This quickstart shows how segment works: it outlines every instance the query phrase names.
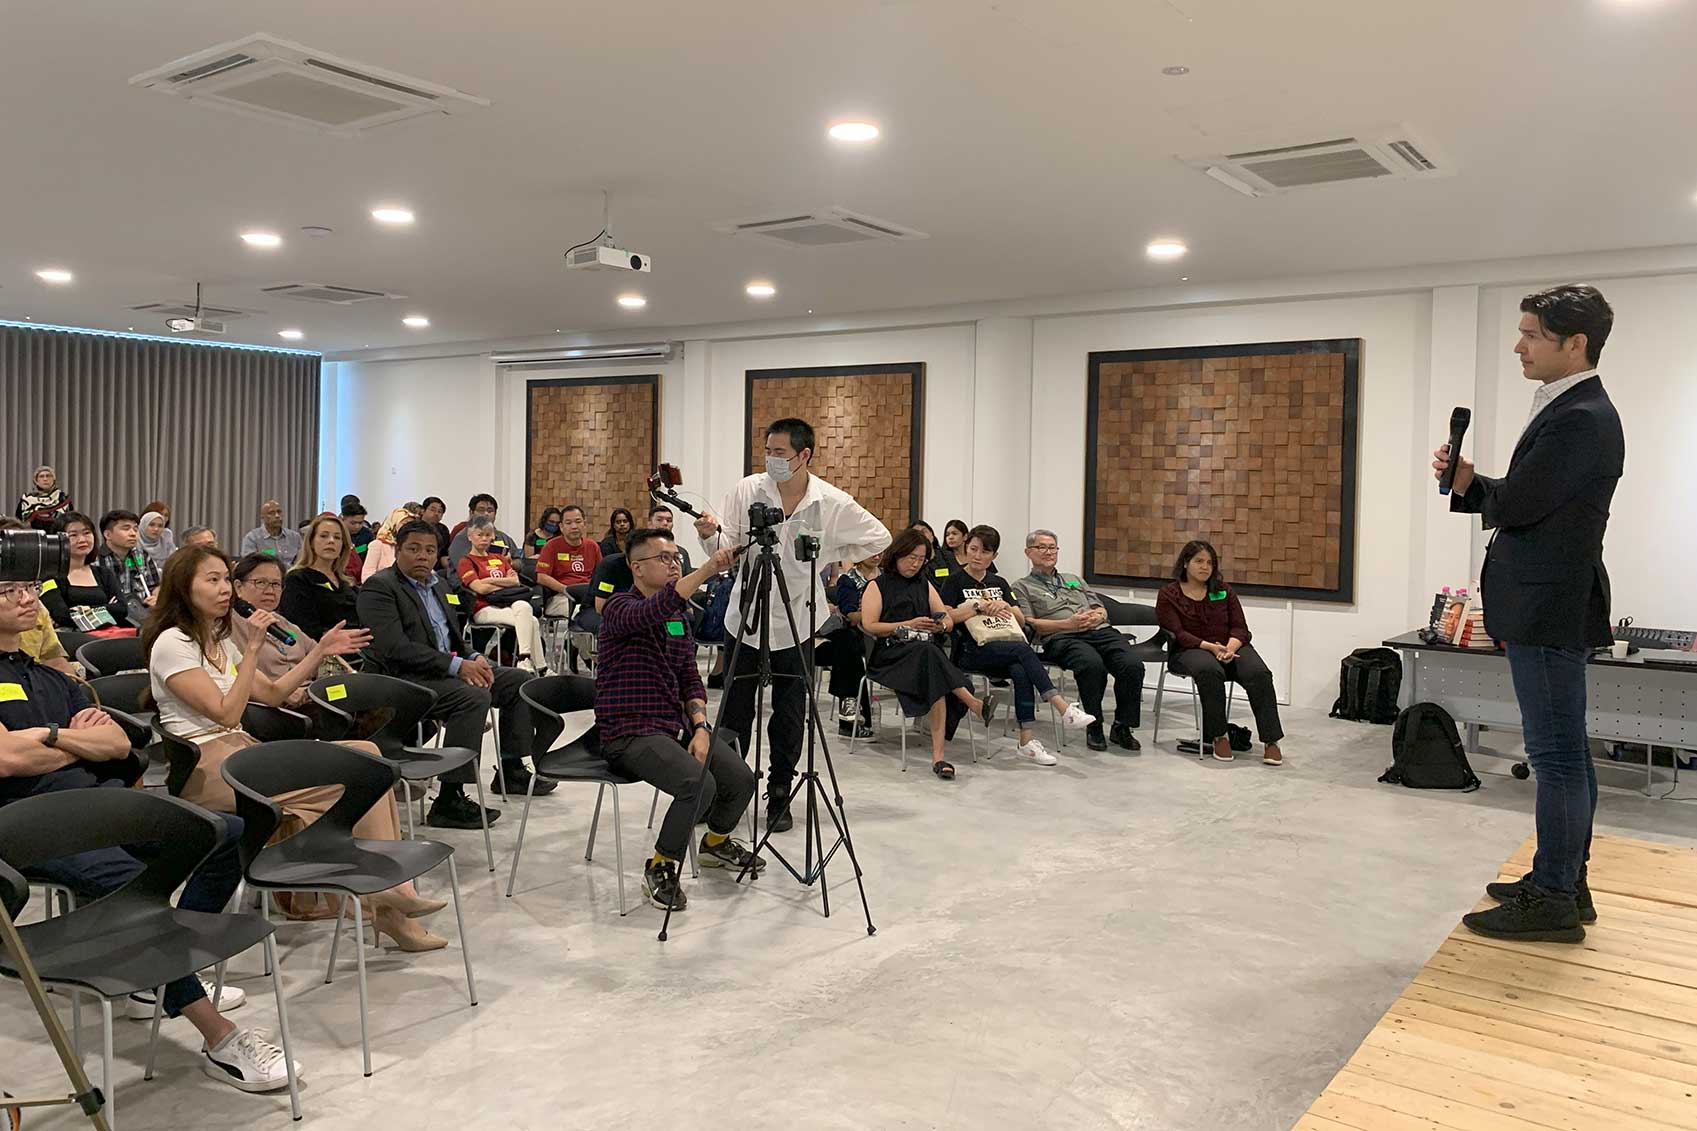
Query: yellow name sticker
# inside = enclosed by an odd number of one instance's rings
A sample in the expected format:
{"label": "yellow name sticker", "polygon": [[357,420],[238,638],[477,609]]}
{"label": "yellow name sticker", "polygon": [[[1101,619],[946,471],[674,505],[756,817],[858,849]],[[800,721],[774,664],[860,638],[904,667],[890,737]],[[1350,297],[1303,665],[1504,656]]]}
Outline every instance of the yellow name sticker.
{"label": "yellow name sticker", "polygon": [[328,686],[325,691],[326,699],[330,701],[339,701],[347,698],[347,689],[345,684],[334,684]]}
{"label": "yellow name sticker", "polygon": [[40,589],[40,593],[45,594],[53,591],[57,589],[57,584],[55,579],[47,579],[41,583]]}
{"label": "yellow name sticker", "polygon": [[461,602],[458,594],[449,592],[445,596],[447,603],[456,606],[460,606]]}
{"label": "yellow name sticker", "polygon": [[8,683],[0,683],[0,702],[28,701],[29,697],[24,687],[20,683],[10,682]]}
{"label": "yellow name sticker", "polygon": [[605,581],[598,585],[598,589],[602,592],[607,593],[613,593],[615,589],[614,583]]}
{"label": "yellow name sticker", "polygon": [[951,571],[947,567],[934,569],[934,576],[941,578],[947,577]]}

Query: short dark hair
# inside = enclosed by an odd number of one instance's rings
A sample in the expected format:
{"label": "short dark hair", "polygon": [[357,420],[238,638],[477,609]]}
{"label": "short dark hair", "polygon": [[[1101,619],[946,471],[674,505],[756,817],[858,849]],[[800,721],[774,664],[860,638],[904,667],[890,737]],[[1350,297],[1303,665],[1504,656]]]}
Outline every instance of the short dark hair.
{"label": "short dark hair", "polygon": [[439,506],[445,511],[446,507],[445,501],[439,497],[435,496],[426,496],[421,503],[421,509],[427,508],[433,504]]}
{"label": "short dark hair", "polygon": [[668,513],[674,513],[671,507],[663,503],[655,503],[645,514],[645,518],[651,518],[657,513],[664,511]]}
{"label": "short dark hair", "polygon": [[675,543],[675,537],[671,531],[655,528],[644,528],[631,532],[625,551],[626,562],[629,563],[633,554],[642,546],[651,541],[663,540]]}
{"label": "short dark hair", "polygon": [[582,515],[586,516],[586,512],[583,507],[574,503],[572,504],[567,504],[560,508],[563,519],[564,514],[568,512],[575,511]]}
{"label": "short dark hair", "polygon": [[1535,314],[1544,330],[1564,343],[1569,338],[1579,334],[1586,335],[1586,355],[1590,365],[1595,366],[1612,329],[1613,311],[1599,290],[1592,286],[1580,284],[1565,284],[1525,296],[1520,303],[1520,312]]}
{"label": "short dark hair", "polygon": [[804,450],[815,450],[816,438],[812,426],[805,421],[798,418],[782,418],[771,423],[764,434],[768,437],[775,433],[786,433],[792,447],[798,454]]}
{"label": "short dark hair", "polygon": [[356,506],[360,504],[360,500],[357,494],[348,493],[341,497],[340,504],[343,509],[343,513],[352,513],[347,510],[350,506]]}
{"label": "short dark hair", "polygon": [[52,533],[64,533],[69,525],[74,522],[80,522],[93,532],[97,529],[96,523],[89,516],[82,512],[73,510],[62,513],[53,520]]}
{"label": "short dark hair", "polygon": [[140,518],[135,512],[124,509],[116,509],[106,512],[100,519],[99,528],[100,534],[105,534],[110,527],[119,522],[127,521],[139,524]]}
{"label": "short dark hair", "polygon": [[1001,543],[1001,537],[998,530],[988,525],[981,524],[971,528],[966,534],[966,543],[970,543],[974,539],[979,540],[984,549],[993,554],[999,551]]}
{"label": "short dark hair", "polygon": [[281,575],[286,572],[284,564],[274,555],[258,552],[243,556],[230,568],[230,581],[235,582],[245,581],[256,569],[267,565],[276,567]]}
{"label": "short dark hair", "polygon": [[468,502],[468,512],[475,510],[479,503],[486,502],[492,507],[498,510],[498,502],[492,495],[485,493],[479,493],[473,495]]}
{"label": "short dark hair", "polygon": [[1220,556],[1211,543],[1204,540],[1192,540],[1183,547],[1177,558],[1173,573],[1174,580],[1182,582],[1187,576],[1187,568],[1191,560],[1200,552],[1207,552],[1214,567],[1208,583],[1208,591],[1213,592],[1221,592],[1226,590]]}
{"label": "short dark hair", "polygon": [[898,561],[912,553],[915,548],[922,546],[926,549],[926,560],[930,561],[935,552],[932,542],[919,531],[910,527],[896,534],[890,546],[880,558],[880,568],[887,571],[894,570]]}
{"label": "short dark hair", "polygon": [[351,502],[343,501],[341,508],[341,516],[345,518],[357,516],[366,516],[368,513],[367,509],[356,499]]}
{"label": "short dark hair", "polygon": [[412,519],[403,524],[394,533],[395,546],[399,548],[409,537],[422,534],[427,536],[438,543],[438,552],[442,550],[435,525],[421,519]]}

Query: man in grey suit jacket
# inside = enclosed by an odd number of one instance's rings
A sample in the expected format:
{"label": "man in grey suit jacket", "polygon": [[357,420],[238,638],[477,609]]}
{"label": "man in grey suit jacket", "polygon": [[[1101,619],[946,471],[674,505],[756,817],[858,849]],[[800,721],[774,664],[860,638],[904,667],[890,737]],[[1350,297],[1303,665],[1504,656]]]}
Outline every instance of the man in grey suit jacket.
{"label": "man in grey suit jacket", "polygon": [[[1610,589],[1602,558],[1609,507],[1625,461],[1621,423],[1597,373],[1598,359],[1612,327],[1613,311],[1595,287],[1568,284],[1524,298],[1516,351],[1527,379],[1540,382],[1529,417],[1502,479],[1481,476],[1458,453],[1451,511],[1481,514],[1485,529],[1494,530],[1481,575],[1486,630],[1505,646],[1520,711],[1527,755],[1536,776],[1535,820],[1538,846],[1531,873],[1516,882],[1488,885],[1487,891],[1501,906],[1464,917],[1464,925],[1486,936],[1537,941],[1579,942],[1596,915],[1585,878],[1598,787],[1586,731],[1586,670],[1590,649],[1611,643]],[[1435,451],[1434,470],[1441,477],[1450,457],[1447,444]]]}

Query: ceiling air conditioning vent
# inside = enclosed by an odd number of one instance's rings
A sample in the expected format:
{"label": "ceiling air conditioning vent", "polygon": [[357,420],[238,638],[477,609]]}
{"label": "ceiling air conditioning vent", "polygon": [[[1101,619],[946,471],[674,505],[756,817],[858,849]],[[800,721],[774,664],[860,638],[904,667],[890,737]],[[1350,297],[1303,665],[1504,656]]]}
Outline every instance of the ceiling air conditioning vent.
{"label": "ceiling air conditioning vent", "polygon": [[131,85],[309,129],[348,135],[422,115],[456,113],[489,105],[488,101],[454,89],[348,60],[262,33],[190,55],[129,79]]}
{"label": "ceiling air conditioning vent", "polygon": [[407,296],[383,292],[317,283],[291,283],[260,288],[263,293],[305,301],[345,306],[380,299],[401,299]]}
{"label": "ceiling air conditioning vent", "polygon": [[[195,318],[197,311],[194,303],[183,302],[154,302],[130,306],[128,310],[171,318]],[[230,308],[223,308],[208,304],[203,304],[199,311],[201,317],[226,321],[246,317],[259,312]]]}
{"label": "ceiling air conditioning vent", "polygon": [[1319,141],[1187,159],[1186,163],[1243,195],[1258,196],[1327,184],[1378,179],[1417,179],[1453,175],[1455,168],[1405,126],[1395,126]]}
{"label": "ceiling air conditioning vent", "polygon": [[791,247],[812,247],[859,243],[874,240],[904,241],[929,238],[925,234],[903,226],[838,207],[823,210],[784,213],[714,224],[714,230],[730,234],[759,236]]}

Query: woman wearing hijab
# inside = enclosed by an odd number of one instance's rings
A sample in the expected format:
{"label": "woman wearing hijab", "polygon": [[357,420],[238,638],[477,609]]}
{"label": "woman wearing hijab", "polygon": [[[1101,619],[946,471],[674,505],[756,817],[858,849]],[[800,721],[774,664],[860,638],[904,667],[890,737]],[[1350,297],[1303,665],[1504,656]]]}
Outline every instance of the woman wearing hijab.
{"label": "woman wearing hijab", "polygon": [[156,568],[162,571],[166,561],[176,549],[173,533],[168,529],[168,515],[159,509],[163,504],[155,502],[149,504],[149,508],[142,516],[139,529],[139,549],[153,564]]}
{"label": "woman wearing hijab", "polygon": [[59,516],[72,510],[74,505],[67,493],[58,485],[56,472],[51,466],[41,465],[34,471],[32,488],[21,495],[16,510],[17,519],[31,528],[42,531],[51,531],[55,522]]}
{"label": "woman wearing hijab", "polygon": [[410,502],[393,509],[379,526],[375,536],[368,546],[362,573],[364,577],[370,577],[380,570],[394,565],[396,555],[395,532],[407,522],[419,516],[420,512],[418,505]]}

